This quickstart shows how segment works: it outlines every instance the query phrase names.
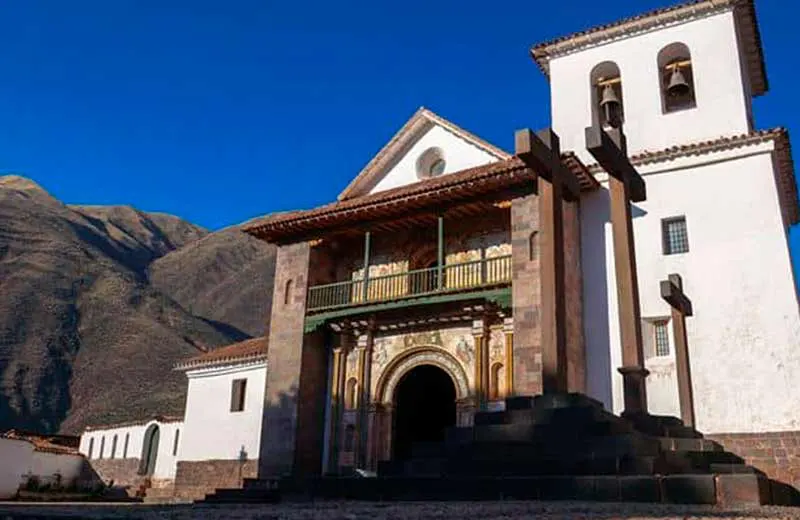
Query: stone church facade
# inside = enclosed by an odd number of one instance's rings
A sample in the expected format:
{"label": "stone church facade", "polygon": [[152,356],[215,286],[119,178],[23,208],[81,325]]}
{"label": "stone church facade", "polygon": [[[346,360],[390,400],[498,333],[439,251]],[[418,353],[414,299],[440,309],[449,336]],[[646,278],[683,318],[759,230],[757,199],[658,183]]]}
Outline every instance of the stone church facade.
{"label": "stone church facade", "polygon": [[[788,133],[785,129],[758,130],[751,101],[768,90],[754,2],[750,0],[701,0],[648,13],[534,46],[530,53],[551,84],[552,132],[542,134],[558,163],[533,164],[525,132],[517,135],[515,154],[503,150],[421,107],[330,205],[255,220],[244,231],[278,246],[272,308],[259,366],[259,416],[248,419],[245,435],[226,447],[225,436],[208,434],[215,453],[204,456],[203,435],[189,432],[188,405],[185,437],[194,439],[191,462],[177,452],[176,482],[186,475],[213,475],[207,468],[225,468],[235,481],[239,446],[247,446],[247,477],[310,476],[379,470],[445,438],[452,427],[469,427],[477,413],[504,408],[506,398],[559,391],[586,394],[616,414],[633,411],[677,417],[776,479],[800,489],[800,388],[800,314],[788,243],[788,228],[800,222],[796,183]],[[624,206],[615,197],[615,173],[599,163],[588,128],[624,129],[625,166],[636,174],[626,179]],[[201,429],[213,433],[215,421],[207,413]],[[191,481],[194,489],[213,488],[214,482]],[[626,242],[620,241],[619,222],[627,223]],[[228,431],[231,424],[220,419],[219,431]]]}

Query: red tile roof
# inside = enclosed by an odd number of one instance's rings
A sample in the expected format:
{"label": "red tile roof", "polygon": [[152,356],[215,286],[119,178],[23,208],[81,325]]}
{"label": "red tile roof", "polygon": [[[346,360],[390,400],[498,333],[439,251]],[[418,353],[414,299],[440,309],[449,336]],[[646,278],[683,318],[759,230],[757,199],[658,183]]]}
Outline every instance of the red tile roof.
{"label": "red tile roof", "polygon": [[[645,151],[631,156],[631,162],[636,166],[665,161],[691,155],[699,155],[734,148],[756,144],[767,141],[774,141],[777,165],[777,173],[778,191],[781,207],[785,218],[789,224],[797,224],[800,220],[800,206],[798,202],[798,193],[788,129],[781,127],[771,129],[754,131],[749,133],[736,136],[719,137],[715,139],[680,145],[657,151]],[[587,167],[593,174],[604,170],[597,164],[593,164]]]}
{"label": "red tile roof", "polygon": [[[526,167],[519,158],[512,158],[417,182],[412,184],[332,203],[310,210],[290,212],[256,221],[242,228],[245,232],[269,240],[284,239],[298,233],[324,230],[334,225],[349,224],[366,221],[379,212],[382,217],[404,214],[413,208],[439,207],[443,201],[452,202],[460,196],[468,196],[487,193],[533,181],[536,177],[533,171]],[[586,167],[573,153],[566,153],[561,157],[565,165],[578,176],[582,190],[589,191],[596,188],[598,184]]]}
{"label": "red tile roof", "polygon": [[12,429],[4,433],[2,437],[10,439],[21,440],[29,442],[34,446],[35,451],[59,454],[78,455],[78,449],[80,438],[71,436],[51,435],[31,433]]}
{"label": "red tile roof", "polygon": [[596,43],[604,42],[615,37],[644,30],[656,26],[689,19],[705,13],[721,12],[726,9],[733,8],[744,46],[745,63],[754,97],[763,94],[769,89],[759,29],[757,22],[754,0],[693,0],[684,3],[651,11],[577,32],[535,45],[531,49],[531,55],[545,74],[549,76],[549,61],[553,55]]}
{"label": "red tile roof", "polygon": [[255,361],[256,360],[266,359],[268,347],[268,338],[264,336],[250,339],[223,347],[215,349],[207,353],[193,357],[177,364],[175,369],[185,370],[235,362]]}

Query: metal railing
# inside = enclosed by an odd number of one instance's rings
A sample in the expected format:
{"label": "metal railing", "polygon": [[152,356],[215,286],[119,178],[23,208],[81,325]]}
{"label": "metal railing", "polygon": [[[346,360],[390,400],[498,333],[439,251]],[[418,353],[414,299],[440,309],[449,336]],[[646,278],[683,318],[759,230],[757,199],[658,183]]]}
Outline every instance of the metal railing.
{"label": "metal railing", "polygon": [[442,266],[441,275],[438,267],[415,270],[394,274],[368,278],[365,288],[363,280],[346,281],[310,287],[308,291],[307,310],[314,311],[357,305],[374,302],[390,301],[417,296],[456,291],[511,282],[511,256],[508,255]]}

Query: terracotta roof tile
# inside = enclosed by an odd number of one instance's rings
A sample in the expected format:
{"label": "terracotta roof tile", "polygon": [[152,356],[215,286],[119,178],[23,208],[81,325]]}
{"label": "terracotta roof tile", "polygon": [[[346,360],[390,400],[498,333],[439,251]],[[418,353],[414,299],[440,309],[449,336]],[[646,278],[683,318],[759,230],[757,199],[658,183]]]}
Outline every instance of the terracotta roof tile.
{"label": "terracotta roof tile", "polygon": [[108,430],[135,426],[144,425],[152,421],[155,421],[163,424],[167,423],[182,422],[184,417],[177,416],[153,415],[145,418],[122,422],[90,425],[86,426],[84,431],[87,432],[101,430]]}
{"label": "terracotta roof tile", "polygon": [[759,28],[757,22],[754,0],[692,0],[680,4],[658,9],[580,31],[535,45],[531,49],[531,54],[545,75],[549,75],[549,61],[554,54],[605,41],[625,33],[640,31],[659,24],[688,19],[706,12],[712,13],[733,7],[745,47],[745,59],[753,95],[757,96],[765,93],[768,89],[768,83]]}
{"label": "terracotta roof tile", "polygon": [[[775,142],[775,149],[776,153],[779,197],[784,217],[789,224],[797,224],[800,220],[800,206],[798,202],[798,194],[788,130],[781,127],[771,129],[754,131],[749,133],[735,136],[726,136],[715,139],[680,145],[657,151],[645,151],[631,156],[631,162],[637,166],[666,161],[692,155],[699,155],[758,143],[771,140]],[[598,173],[604,170],[597,164],[588,165],[588,170],[593,173]]]}
{"label": "terracotta roof tile", "polygon": [[[397,205],[398,211],[405,209],[405,204],[412,202],[416,204],[436,204],[445,199],[450,200],[459,192],[465,192],[469,190],[490,190],[502,183],[525,183],[535,178],[534,173],[525,166],[519,158],[513,157],[505,160],[479,166],[434,178],[421,180],[411,184],[354,198],[331,203],[310,210],[293,212],[255,222],[243,228],[245,232],[264,238],[271,239],[277,236],[287,235],[296,230],[309,231],[334,218],[355,222],[365,219],[363,214],[367,211]],[[596,188],[598,184],[589,171],[574,153],[565,153],[562,157],[565,163],[579,178],[583,190],[590,190]]]}
{"label": "terracotta roof tile", "polygon": [[1,436],[5,438],[26,441],[31,443],[36,451],[59,454],[79,455],[78,446],[80,441],[80,437],[40,434],[36,434],[14,430],[9,430]]}
{"label": "terracotta roof tile", "polygon": [[193,357],[177,364],[176,369],[184,370],[234,362],[239,362],[252,360],[265,359],[268,348],[268,338],[264,336],[250,339],[223,347],[215,349],[207,353]]}

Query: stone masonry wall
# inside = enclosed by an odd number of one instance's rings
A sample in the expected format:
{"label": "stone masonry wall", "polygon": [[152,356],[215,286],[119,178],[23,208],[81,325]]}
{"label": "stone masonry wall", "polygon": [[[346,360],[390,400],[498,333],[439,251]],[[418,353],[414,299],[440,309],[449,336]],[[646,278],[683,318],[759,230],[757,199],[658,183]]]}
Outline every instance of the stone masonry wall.
{"label": "stone masonry wall", "polygon": [[281,246],[277,251],[271,326],[269,338],[268,366],[262,426],[259,465],[259,476],[263,477],[289,474],[293,470],[297,413],[297,405],[303,350],[305,304],[309,273],[310,247],[308,242]]}
{"label": "stone masonry wall", "polygon": [[244,461],[232,460],[182,461],[177,462],[174,496],[179,499],[192,500],[198,500],[211,493],[218,488],[241,488],[243,478],[256,478],[258,468],[258,461],[254,459]]}
{"label": "stone masonry wall", "polygon": [[136,490],[145,477],[138,475],[140,463],[140,458],[117,458],[113,459],[93,459],[89,460],[90,466],[101,480],[107,485],[113,480],[115,488],[125,488],[127,493],[132,496],[135,494]]}
{"label": "stone masonry wall", "polygon": [[743,458],[747,464],[759,469],[772,479],[791,486],[800,493],[800,431],[791,431],[790,432],[756,433],[716,434],[706,436],[706,438],[713,440],[724,446],[726,450]]}
{"label": "stone masonry wall", "polygon": [[542,360],[540,318],[540,289],[538,253],[539,243],[537,235],[539,224],[539,200],[537,195],[531,194],[513,200],[511,210],[512,271],[512,299],[514,323],[513,351],[514,355],[514,395],[532,395],[542,393]]}
{"label": "stone masonry wall", "polygon": [[567,373],[569,391],[582,393],[586,392],[586,358],[583,331],[582,284],[580,231],[580,208],[578,202],[565,202],[563,206],[565,252],[565,267],[567,359],[568,363]]}

